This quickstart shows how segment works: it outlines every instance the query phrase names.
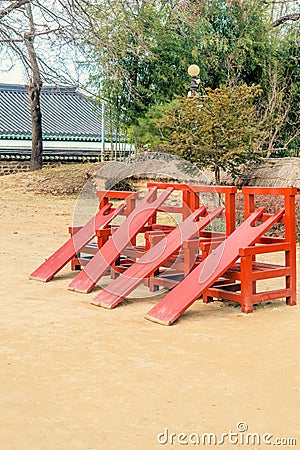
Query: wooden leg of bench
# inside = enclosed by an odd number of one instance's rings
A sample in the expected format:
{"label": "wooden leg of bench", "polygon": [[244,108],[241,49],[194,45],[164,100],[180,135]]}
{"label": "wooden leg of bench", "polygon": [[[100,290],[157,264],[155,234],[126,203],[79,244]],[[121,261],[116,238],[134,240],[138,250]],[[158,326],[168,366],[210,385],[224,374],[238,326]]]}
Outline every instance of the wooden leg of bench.
{"label": "wooden leg of bench", "polygon": [[210,296],[205,293],[203,295],[203,303],[209,303],[213,302],[213,297]]}
{"label": "wooden leg of bench", "polygon": [[252,255],[241,256],[241,308],[242,312],[247,314],[253,312],[253,305],[252,296],[253,292],[252,269]]}

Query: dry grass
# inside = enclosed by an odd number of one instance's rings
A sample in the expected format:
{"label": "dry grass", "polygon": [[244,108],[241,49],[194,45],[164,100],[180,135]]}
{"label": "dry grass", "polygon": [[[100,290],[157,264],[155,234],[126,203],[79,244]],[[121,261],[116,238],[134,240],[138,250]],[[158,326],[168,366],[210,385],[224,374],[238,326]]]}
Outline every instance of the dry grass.
{"label": "dry grass", "polygon": [[92,175],[96,171],[104,164],[98,163],[86,163],[84,164],[77,164],[61,165],[57,167],[46,167],[39,171],[13,174],[1,177],[0,181],[1,189],[7,190],[16,189],[17,187],[18,192],[27,193],[35,195],[46,195],[63,196],[76,195],[79,193],[86,182]]}

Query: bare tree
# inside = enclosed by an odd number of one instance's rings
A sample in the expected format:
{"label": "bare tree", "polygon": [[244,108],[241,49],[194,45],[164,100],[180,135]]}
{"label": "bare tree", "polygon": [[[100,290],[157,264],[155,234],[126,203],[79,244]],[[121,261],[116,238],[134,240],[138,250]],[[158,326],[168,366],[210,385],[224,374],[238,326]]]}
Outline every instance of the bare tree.
{"label": "bare tree", "polygon": [[43,82],[75,84],[76,80],[70,73],[68,66],[71,61],[70,54],[75,54],[74,44],[76,40],[75,34],[77,19],[77,10],[80,2],[57,0],[52,0],[45,3],[38,0],[16,0],[14,1],[3,1],[0,10],[0,54],[11,61],[12,66],[16,60],[20,60],[27,74],[28,83],[26,86],[29,96],[32,127],[32,142],[31,171],[42,168],[43,141],[42,136],[42,117],[40,101],[40,94]]}
{"label": "bare tree", "polygon": [[[290,117],[292,110],[292,99],[293,95],[290,88],[290,80],[282,76],[280,76],[278,67],[272,67],[269,71],[270,89],[265,103],[263,106],[263,111],[261,119],[260,127],[263,131],[260,147],[265,149],[266,155],[269,158],[276,150],[287,150],[290,143],[294,141],[300,134],[300,122],[299,118],[294,118],[293,121]],[[280,135],[280,148],[278,148],[278,141]]]}

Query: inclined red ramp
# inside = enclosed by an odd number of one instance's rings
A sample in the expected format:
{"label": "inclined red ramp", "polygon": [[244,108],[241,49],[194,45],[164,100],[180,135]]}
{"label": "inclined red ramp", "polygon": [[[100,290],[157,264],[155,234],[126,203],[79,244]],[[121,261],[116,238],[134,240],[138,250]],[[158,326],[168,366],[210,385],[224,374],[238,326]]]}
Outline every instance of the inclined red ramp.
{"label": "inclined red ramp", "polygon": [[256,220],[264,214],[265,208],[260,208],[254,212],[221,244],[204,260],[183,280],[147,313],[146,318],[159,324],[170,325],[188,308],[221,276],[232,266],[239,256],[239,248],[251,245],[258,239],[276,222],[284,215],[284,209],[280,210],[259,226],[255,227],[253,225]]}
{"label": "inclined red ramp", "polygon": [[96,230],[104,228],[106,226],[124,209],[125,205],[121,204],[118,208],[114,209],[111,208],[112,204],[108,203],[88,222],[76,233],[71,237],[54,253],[40,266],[30,275],[30,279],[47,282],[51,280],[78,252],[94,238],[96,234]]}
{"label": "inclined red ramp", "polygon": [[141,258],[107,286],[104,290],[97,295],[92,302],[93,305],[100,306],[111,309],[116,306],[127,296],[146,278],[154,271],[164,264],[181,246],[183,242],[195,236],[204,228],[216,217],[222,213],[223,209],[222,207],[217,208],[205,217],[198,221],[196,220],[206,213],[206,208],[203,206],[194,212],[170,233],[162,239],[142,256]]}
{"label": "inclined red ramp", "polygon": [[124,249],[139,232],[172,192],[173,188],[169,188],[162,192],[160,196],[155,199],[157,192],[157,188],[153,187],[148,193],[113,234],[111,238],[107,241],[79,274],[74,279],[70,284],[68,288],[76,291],[86,293],[90,292],[99,280],[105,273],[112,264],[120,255]]}

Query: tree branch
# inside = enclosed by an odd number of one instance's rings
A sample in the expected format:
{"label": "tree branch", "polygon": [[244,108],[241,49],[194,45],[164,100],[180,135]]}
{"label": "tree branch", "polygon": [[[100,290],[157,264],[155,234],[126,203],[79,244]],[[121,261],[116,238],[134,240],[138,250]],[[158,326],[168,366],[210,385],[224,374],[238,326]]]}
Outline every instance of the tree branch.
{"label": "tree branch", "polygon": [[32,73],[32,80],[35,85],[42,86],[42,82],[40,74],[39,66],[35,49],[34,45],[35,31],[35,26],[32,11],[31,5],[29,3],[26,7],[26,11],[28,18],[29,23],[30,31],[24,33],[24,42],[27,49],[30,61]]}
{"label": "tree branch", "polygon": [[30,0],[17,0],[13,2],[8,6],[2,10],[0,12],[0,19],[1,19],[13,11],[30,2]]}
{"label": "tree branch", "polygon": [[273,22],[271,26],[274,28],[279,26],[286,22],[291,20],[292,21],[296,21],[300,20],[300,11],[299,13],[289,14],[285,16],[280,17],[280,18]]}

